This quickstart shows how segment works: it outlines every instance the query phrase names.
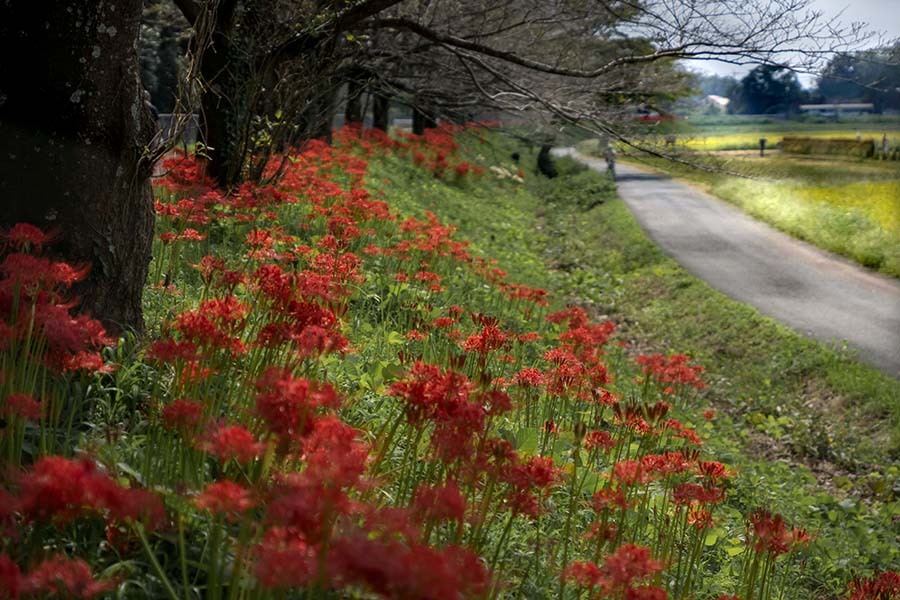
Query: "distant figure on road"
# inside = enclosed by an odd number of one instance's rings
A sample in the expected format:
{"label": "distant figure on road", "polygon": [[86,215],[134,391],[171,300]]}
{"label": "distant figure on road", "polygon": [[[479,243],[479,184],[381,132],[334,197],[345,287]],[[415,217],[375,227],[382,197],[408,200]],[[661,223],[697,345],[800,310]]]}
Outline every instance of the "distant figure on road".
{"label": "distant figure on road", "polygon": [[612,145],[608,144],[605,151],[604,156],[606,161],[607,167],[607,172],[613,181],[615,181],[615,152]]}

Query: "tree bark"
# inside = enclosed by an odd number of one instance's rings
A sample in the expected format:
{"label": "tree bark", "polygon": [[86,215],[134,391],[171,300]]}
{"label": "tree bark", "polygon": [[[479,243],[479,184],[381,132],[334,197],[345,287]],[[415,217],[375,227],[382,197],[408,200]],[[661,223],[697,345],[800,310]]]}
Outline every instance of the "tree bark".
{"label": "tree bark", "polygon": [[389,106],[390,102],[387,97],[376,93],[373,98],[373,128],[387,132],[389,128]]}
{"label": "tree bark", "polygon": [[24,221],[58,232],[59,237],[52,249],[62,260],[91,265],[90,273],[73,291],[80,297],[80,307],[102,321],[112,332],[142,328],[141,300],[148,270],[153,232],[153,210],[149,178],[152,167],[141,158],[156,125],[142,98],[137,52],[142,0],[58,0],[50,2],[7,2],[0,4],[0,169],[0,197],[3,203],[0,228]]}
{"label": "tree bark", "polygon": [[332,144],[333,122],[337,97],[337,87],[333,81],[326,79],[323,83],[323,89],[313,103],[314,111],[312,118],[311,137],[324,140],[329,144]]}
{"label": "tree bark", "polygon": [[434,128],[436,125],[436,120],[431,116],[424,112],[419,107],[413,107],[413,121],[412,125],[414,134],[421,136],[426,128]]}
{"label": "tree bark", "polygon": [[354,70],[348,79],[347,84],[347,95],[345,103],[345,124],[356,123],[362,123],[364,118],[362,101],[365,85],[362,79],[365,73]]}
{"label": "tree bark", "polygon": [[243,153],[239,143],[239,116],[236,104],[241,96],[234,73],[238,66],[231,61],[233,25],[230,15],[219,14],[209,47],[203,53],[200,68],[201,76],[205,84],[200,100],[200,139],[204,145],[203,152],[206,162],[206,172],[219,186],[226,187],[239,182],[243,165]]}

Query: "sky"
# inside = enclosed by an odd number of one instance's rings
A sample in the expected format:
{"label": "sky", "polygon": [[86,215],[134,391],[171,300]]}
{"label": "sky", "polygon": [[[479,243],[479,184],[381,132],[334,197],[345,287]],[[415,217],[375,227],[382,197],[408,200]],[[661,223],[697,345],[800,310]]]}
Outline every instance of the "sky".
{"label": "sky", "polygon": [[[869,28],[882,34],[887,40],[900,38],[900,0],[811,0],[809,9],[822,11],[826,17],[836,17],[840,12],[840,21],[845,22],[864,22],[869,24]],[[711,61],[690,61],[689,69],[722,75],[734,75],[741,78],[753,67],[738,67],[733,65]],[[813,76],[801,75],[799,79],[803,85],[808,86],[813,83]]]}

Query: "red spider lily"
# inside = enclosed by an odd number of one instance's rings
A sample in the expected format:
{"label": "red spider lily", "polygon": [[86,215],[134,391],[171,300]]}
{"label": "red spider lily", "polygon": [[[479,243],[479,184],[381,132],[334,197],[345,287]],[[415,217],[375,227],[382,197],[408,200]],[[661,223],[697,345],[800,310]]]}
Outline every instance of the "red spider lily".
{"label": "red spider lily", "polygon": [[640,355],[636,360],[645,374],[663,385],[668,384],[685,384],[701,390],[705,385],[698,376],[705,370],[700,366],[688,364],[689,358],[682,354],[674,354],[668,357],[660,354]]}
{"label": "red spider lily", "polygon": [[725,494],[723,489],[715,487],[709,488],[695,483],[685,482],[676,486],[673,491],[673,498],[675,503],[684,505],[693,504],[713,504],[718,503],[724,500]]}
{"label": "red spider lily", "polygon": [[79,559],[74,560],[61,556],[48,559],[38,564],[27,574],[17,573],[18,569],[7,557],[0,555],[0,583],[4,578],[3,573],[5,569],[10,584],[6,589],[10,598],[17,598],[19,593],[23,596],[57,596],[69,598],[88,599],[106,593],[115,588],[117,582],[110,580],[95,580],[87,563]]}
{"label": "red spider lily", "polygon": [[501,390],[493,389],[477,394],[476,400],[484,409],[485,414],[489,416],[496,416],[508,412],[514,408],[512,400],[508,394]]}
{"label": "red spider lily", "polygon": [[87,269],[77,269],[67,264],[25,254],[16,253],[5,256],[0,265],[0,348],[6,348],[13,339],[29,340],[29,352],[40,347],[40,355],[34,356],[56,372],[77,371],[110,371],[97,351],[115,342],[106,333],[102,325],[86,315],[71,316],[70,311],[74,303],[65,301],[63,295],[66,289],[86,275]]}
{"label": "red spider lily", "polygon": [[607,453],[614,449],[618,445],[618,441],[613,438],[608,432],[597,430],[592,430],[585,435],[584,442],[584,446],[587,450],[600,449]]}
{"label": "red spider lily", "polygon": [[195,344],[199,347],[214,350],[226,350],[234,356],[242,354],[247,350],[239,336],[245,325],[249,308],[238,300],[234,295],[204,301],[196,310],[184,312],[177,317],[175,327],[185,339]]}
{"label": "red spider lily", "polygon": [[535,342],[543,338],[539,332],[528,332],[530,333],[521,334],[516,337],[517,341],[522,344],[527,344]]}
{"label": "red spider lily", "polygon": [[480,354],[485,355],[492,351],[500,349],[507,345],[509,337],[495,326],[484,326],[480,333],[470,336],[463,344],[463,348],[468,352],[476,352]]}
{"label": "red spider lily", "polygon": [[646,455],[641,458],[641,465],[644,471],[648,476],[656,478],[664,478],[671,474],[682,473],[692,468],[693,462],[686,458],[684,454],[680,452],[669,452],[662,454],[650,454]]}
{"label": "red spider lily", "polygon": [[[100,323],[85,315],[70,316],[68,306],[39,304],[34,307],[34,321],[48,344],[45,359],[50,366],[58,370],[78,370],[82,368],[99,368],[96,351],[115,342],[108,336]],[[102,368],[102,358],[99,362]]]}
{"label": "red spider lily", "polygon": [[460,162],[455,165],[453,169],[457,177],[464,177],[471,171],[472,167],[471,163],[465,162]]}
{"label": "red spider lily", "polygon": [[760,554],[766,553],[773,557],[789,552],[797,546],[807,544],[811,538],[805,530],[799,529],[788,529],[781,515],[773,515],[762,508],[749,515],[749,530],[748,542],[752,542],[755,551]]}
{"label": "red spider lily", "polygon": [[598,324],[584,324],[577,327],[570,326],[569,330],[561,334],[559,338],[561,343],[571,348],[576,354],[589,353],[595,353],[604,345],[615,330],[615,325],[612,321],[608,321]]}
{"label": "red spider lily", "polygon": [[[564,577],[582,587],[590,589],[600,588],[606,595],[626,593],[630,590],[643,589],[634,586],[661,571],[663,567],[661,562],[652,559],[650,549],[632,544],[624,544],[615,550],[611,555],[607,556],[602,567],[592,563],[577,561],[569,565],[564,573]],[[641,598],[641,595],[632,597]]]}
{"label": "red spider lily", "polygon": [[866,579],[857,579],[851,582],[848,587],[846,600],[897,600],[900,596],[900,573],[893,571],[886,571]]}
{"label": "red spider lily", "polygon": [[196,230],[191,228],[187,228],[178,236],[178,240],[187,241],[201,241],[206,238],[206,234],[201,234]]}
{"label": "red spider lily", "polygon": [[0,599],[5,600],[18,600],[22,585],[22,574],[17,564],[5,554],[0,554]]}
{"label": "red spider lily", "polygon": [[195,500],[197,507],[215,513],[220,513],[235,516],[239,515],[254,507],[257,503],[251,491],[229,480],[211,483]]}
{"label": "red spider lily", "polygon": [[300,355],[304,357],[318,357],[333,352],[345,352],[348,348],[348,341],[344,336],[337,332],[328,330],[322,327],[315,325],[310,325],[302,329],[299,333],[291,334],[291,339],[295,341]]}
{"label": "red spider lily", "polygon": [[447,329],[451,328],[456,324],[456,320],[450,317],[438,317],[431,322],[431,326],[438,329]]}
{"label": "red spider lily", "polygon": [[418,425],[427,420],[439,420],[454,413],[456,408],[468,402],[468,395],[473,386],[464,375],[449,371],[442,371],[440,367],[419,362],[415,362],[406,380],[393,383],[390,388],[391,394],[406,400],[406,414],[411,423]]}
{"label": "red spider lily", "polygon": [[129,520],[145,520],[149,525],[156,525],[164,519],[164,510],[158,497],[143,490],[123,488],[105,474],[99,471],[93,461],[86,459],[72,460],[56,456],[40,458],[30,471],[21,476],[17,498],[15,502],[16,508],[26,519],[39,521],[56,520],[64,522],[83,515],[97,514],[113,521]]}
{"label": "red spider lily", "polygon": [[179,341],[168,339],[153,342],[147,352],[148,359],[165,363],[173,362],[177,360],[194,361],[199,358],[198,349],[196,345],[192,342],[184,340]]}
{"label": "red spider lily", "polygon": [[99,352],[87,352],[81,351],[67,356],[62,361],[62,372],[75,372],[80,371],[94,373],[112,373],[115,369],[115,365],[105,364],[103,358]]}
{"label": "red spider lily", "polygon": [[612,474],[615,481],[620,485],[628,487],[646,484],[650,480],[644,470],[640,461],[632,460],[619,461],[614,465]]}
{"label": "red spider lily", "polygon": [[488,590],[489,574],[482,561],[472,552],[462,548],[451,546],[438,550],[421,544],[404,544],[388,536],[375,537],[372,533],[366,535],[359,533],[340,538],[334,544],[331,562],[337,580],[363,586],[384,597],[405,598],[415,598],[423,600],[458,600],[462,598],[482,598]]}
{"label": "red spider lily", "polygon": [[602,513],[613,508],[626,509],[631,505],[626,499],[625,490],[620,487],[614,487],[612,488],[604,488],[597,491],[592,498],[591,504],[594,510],[598,513]]}
{"label": "red spider lily", "polygon": [[655,586],[642,586],[644,587],[628,588],[626,591],[624,596],[625,600],[668,600],[667,592],[665,589]]}
{"label": "red spider lily", "polygon": [[195,188],[213,188],[213,181],[205,176],[205,168],[202,162],[187,154],[177,151],[173,155],[162,162],[162,166],[166,174],[156,182],[159,186],[174,190],[181,190]]}
{"label": "red spider lily", "polygon": [[298,535],[306,542],[316,545],[331,538],[336,521],[340,517],[352,514],[358,510],[358,505],[350,500],[345,490],[329,482],[310,477],[302,473],[293,473],[282,477],[273,487],[267,503],[267,525],[282,528]]}
{"label": "red spider lily", "polygon": [[365,470],[370,447],[360,441],[360,432],[334,415],[327,415],[314,421],[314,425],[311,432],[303,442],[303,458],[306,464],[305,476],[333,486],[348,488],[356,486]]}
{"label": "red spider lily", "polygon": [[466,509],[466,500],[460,491],[458,485],[452,481],[442,486],[430,486],[426,484],[421,484],[414,493],[411,505],[415,514],[419,515],[423,521],[445,521],[462,522],[464,518]]}
{"label": "red spider lily", "polygon": [[597,388],[592,391],[592,397],[594,403],[604,406],[617,406],[619,403],[619,397],[615,394],[604,388]]}
{"label": "red spider lily", "polygon": [[546,377],[538,369],[532,368],[524,368],[513,376],[513,383],[525,387],[538,387],[546,383]]}
{"label": "red spider lily", "polygon": [[613,590],[631,586],[634,582],[643,580],[661,571],[663,567],[661,562],[651,559],[651,549],[633,544],[625,544],[616,549],[614,553],[605,559],[603,570],[609,585]]}
{"label": "red spider lily", "polygon": [[304,540],[302,536],[285,528],[277,527],[267,531],[263,539],[254,550],[256,557],[255,575],[264,589],[283,589],[304,587],[311,583],[317,572],[318,559],[316,549]]}
{"label": "red spider lily", "polygon": [[549,293],[545,290],[520,284],[504,282],[497,285],[499,291],[509,298],[515,300],[524,300],[532,302],[538,306],[549,306],[547,298]]}
{"label": "red spider lily", "polygon": [[561,482],[561,470],[556,467],[552,458],[535,456],[523,463],[513,464],[505,474],[505,480],[512,486],[508,499],[511,510],[516,513],[532,517],[536,517],[541,511],[540,501],[550,490]]}
{"label": "red spider lily", "polygon": [[715,461],[700,461],[697,463],[698,473],[702,476],[709,479],[714,482],[730,477],[731,473],[726,466],[719,462]]}
{"label": "red spider lily", "polygon": [[568,565],[562,577],[573,582],[580,587],[591,589],[595,588],[604,578],[603,572],[599,566],[592,562],[582,561],[576,561]]}
{"label": "red spider lily", "polygon": [[6,397],[5,402],[5,407],[0,407],[0,415],[9,418],[16,417],[36,421],[40,420],[42,410],[40,401],[27,394],[11,394]]}
{"label": "red spider lily", "polygon": [[165,406],[162,410],[161,416],[164,426],[171,429],[189,430],[194,428],[200,423],[203,410],[203,406],[201,404],[188,399],[178,399]]}
{"label": "red spider lily", "polygon": [[416,426],[422,426],[427,420],[436,424],[430,441],[442,459],[450,461],[471,456],[474,450],[473,446],[475,438],[485,430],[486,407],[468,397],[473,386],[465,376],[451,371],[443,371],[438,367],[418,362],[413,365],[409,379],[392,384],[390,394],[406,399],[405,413],[409,422]]}
{"label": "red spider lily", "polygon": [[46,258],[20,253],[13,253],[5,256],[0,263],[0,273],[4,278],[0,284],[0,291],[11,293],[17,290],[29,297],[34,297],[38,291],[52,291],[58,288],[67,289],[85,278],[88,272],[88,267],[76,267],[64,262],[57,262]]}
{"label": "red spider lily", "polygon": [[217,458],[223,463],[233,459],[241,463],[248,463],[261,455],[265,448],[264,444],[257,442],[253,434],[241,425],[234,425],[230,426],[222,425],[209,433],[201,444],[203,449]]}
{"label": "red spider lily", "polygon": [[595,521],[583,536],[587,540],[595,540],[596,543],[603,544],[608,542],[613,544],[618,537],[619,531],[619,527],[615,522],[604,523],[601,521]]}
{"label": "red spider lily", "polygon": [[703,509],[696,507],[691,507],[687,516],[687,523],[697,529],[710,529],[715,525],[711,514],[709,510]]}
{"label": "red spider lily", "polygon": [[0,238],[5,239],[14,250],[22,252],[40,252],[43,247],[51,243],[58,235],[53,232],[45,232],[39,228],[29,223],[17,223],[6,232],[0,232]]}
{"label": "red spider lily", "polygon": [[258,394],[256,402],[257,411],[271,432],[277,436],[283,449],[298,441],[313,430],[315,416],[323,409],[337,409],[342,401],[329,384],[320,384],[306,379],[294,377],[289,371],[273,367],[268,369],[256,383]]}
{"label": "red spider lily", "polygon": [[212,281],[213,277],[225,270],[225,263],[224,259],[207,255],[200,260],[200,262],[192,266],[201,274],[204,281],[208,283]]}
{"label": "red spider lily", "polygon": [[585,326],[589,324],[589,320],[586,312],[582,309],[578,307],[570,307],[570,308],[547,315],[546,321],[557,324],[567,322],[569,329],[573,329]]}

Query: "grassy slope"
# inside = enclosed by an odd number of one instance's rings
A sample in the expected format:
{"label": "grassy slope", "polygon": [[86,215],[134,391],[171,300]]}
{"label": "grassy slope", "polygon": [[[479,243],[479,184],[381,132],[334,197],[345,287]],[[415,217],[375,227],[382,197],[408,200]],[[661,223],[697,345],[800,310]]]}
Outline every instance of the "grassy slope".
{"label": "grassy slope", "polygon": [[[490,178],[454,187],[435,180],[422,187],[422,171],[396,158],[387,158],[371,164],[372,181],[403,213],[430,210],[459,227],[461,236],[472,241],[474,253],[495,257],[520,282],[546,287],[557,296],[568,297],[616,320],[635,351],[687,351],[709,369],[708,399],[722,411],[710,440],[717,454],[743,472],[733,502],[766,505],[810,526],[818,537],[813,563],[798,576],[806,593],[825,594],[855,572],[895,564],[900,558],[900,523],[890,521],[900,514],[900,384],[846,356],[799,336],[748,307],[729,300],[679,268],[648,240],[623,204],[614,198],[601,178],[564,165],[564,176],[549,183],[530,173],[527,187],[492,184]],[[492,164],[510,164],[512,145],[495,136],[491,144],[474,148]],[[533,155],[518,147],[524,165],[533,165]],[[584,210],[600,198],[604,204]]]}

